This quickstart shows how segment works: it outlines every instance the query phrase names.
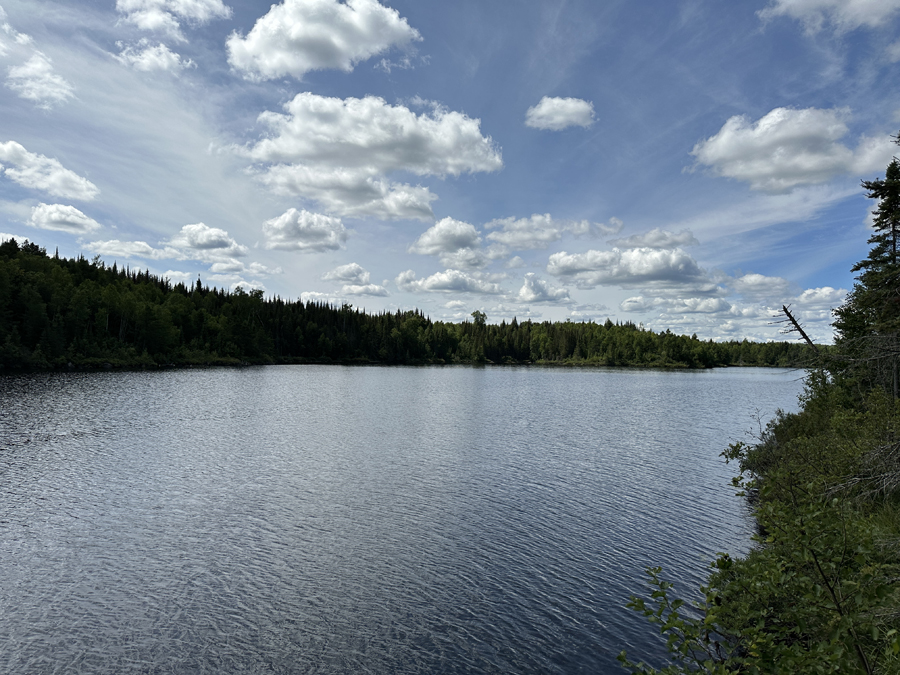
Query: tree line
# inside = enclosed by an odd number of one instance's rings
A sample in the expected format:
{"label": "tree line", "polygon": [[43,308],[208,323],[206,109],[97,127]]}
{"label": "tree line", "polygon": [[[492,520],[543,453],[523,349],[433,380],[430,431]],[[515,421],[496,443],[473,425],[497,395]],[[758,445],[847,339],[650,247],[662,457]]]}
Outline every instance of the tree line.
{"label": "tree line", "polygon": [[144,271],[107,264],[99,258],[51,256],[34,242],[10,240],[0,244],[0,367],[8,369],[43,369],[166,366],[324,362],[406,364],[437,363],[554,364],[588,364],[618,366],[704,368],[718,366],[800,366],[809,360],[809,348],[792,342],[711,341],[666,332],[654,332],[629,322],[548,322],[516,321],[488,324],[483,312],[473,312],[473,320],[457,323],[433,321],[418,310],[368,313],[352,306],[268,298],[259,290],[225,290],[202,285],[199,277],[195,284],[174,283]]}

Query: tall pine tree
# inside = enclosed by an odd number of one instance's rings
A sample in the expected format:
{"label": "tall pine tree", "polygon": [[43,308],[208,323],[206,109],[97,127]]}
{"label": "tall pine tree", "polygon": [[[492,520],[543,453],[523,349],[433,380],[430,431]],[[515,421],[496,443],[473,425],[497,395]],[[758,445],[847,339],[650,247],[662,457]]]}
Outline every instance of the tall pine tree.
{"label": "tall pine tree", "polygon": [[[836,342],[844,359],[845,367],[841,369],[845,375],[852,372],[857,377],[879,382],[896,397],[900,394],[900,378],[898,374],[898,360],[900,356],[900,162],[895,158],[887,168],[884,179],[862,182],[869,198],[879,200],[873,224],[875,232],[868,241],[872,246],[867,257],[853,267],[853,272],[860,272],[855,285],[844,304],[835,311]],[[896,141],[900,145],[900,134]]]}

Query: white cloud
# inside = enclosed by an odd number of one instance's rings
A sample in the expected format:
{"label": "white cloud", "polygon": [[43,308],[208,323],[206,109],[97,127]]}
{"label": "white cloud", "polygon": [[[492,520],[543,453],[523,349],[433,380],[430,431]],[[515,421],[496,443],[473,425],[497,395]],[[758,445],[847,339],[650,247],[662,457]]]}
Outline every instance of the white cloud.
{"label": "white cloud", "polygon": [[550,256],[546,271],[553,275],[573,279],[580,288],[592,288],[598,285],[619,285],[625,287],[648,283],[663,287],[698,286],[705,291],[715,288],[704,272],[690,256],[680,249],[664,250],[638,248],[621,251],[617,249],[606,251],[590,250],[582,254],[555,253]]}
{"label": "white cloud", "polygon": [[282,215],[266,221],[263,225],[263,232],[266,239],[265,248],[317,252],[339,249],[346,240],[347,235],[341,219],[291,208]]}
{"label": "white cloud", "polygon": [[41,203],[33,208],[28,224],[36,228],[74,233],[85,233],[100,229],[101,225],[73,206],[58,204],[50,204]]}
{"label": "white cloud", "polygon": [[211,273],[219,275],[241,274],[244,270],[244,266],[240,261],[234,260],[212,263],[209,269]]}
{"label": "white cloud", "polygon": [[570,309],[569,316],[574,320],[582,321],[584,322],[589,321],[600,322],[609,316],[608,309],[606,305],[598,303],[592,303],[573,306]]}
{"label": "white cloud", "polygon": [[242,279],[231,285],[230,290],[233,292],[240,288],[245,292],[256,290],[266,291],[266,287],[261,283],[257,281],[248,282]]}
{"label": "white cloud", "polygon": [[865,26],[871,28],[887,23],[900,9],[900,0],[772,0],[771,4],[758,12],[761,19],[767,21],[780,16],[785,16],[801,21],[808,33],[817,33],[826,24],[831,25],[837,33],[841,33]]}
{"label": "white cloud", "polygon": [[474,270],[486,267],[490,262],[490,255],[481,249],[463,248],[456,251],[440,254],[440,263],[447,268]]}
{"label": "white cloud", "polygon": [[825,307],[829,309],[840,306],[846,299],[847,292],[846,289],[837,289],[830,287],[819,287],[821,288],[805,289],[797,299],[797,302],[803,306],[819,308]]}
{"label": "white cloud", "polygon": [[122,50],[116,58],[122,63],[142,72],[159,71],[177,71],[194,65],[190,59],[182,60],[180,55],[170,50],[165,44],[161,43],[155,46],[151,45],[148,40],[142,38],[136,46],[132,45],[122,47],[122,43],[117,43]]}
{"label": "white cloud", "polygon": [[379,97],[338,99],[304,92],[285,105],[287,114],[263,112],[258,119],[274,133],[249,150],[250,157],[258,162],[277,163],[296,163],[335,168],[372,169],[379,173],[402,170],[416,174],[440,176],[499,170],[503,162],[491,139],[480,135],[480,121],[454,111],[437,110],[430,114],[417,115],[402,105],[391,106]]}
{"label": "white cloud", "polygon": [[202,223],[184,225],[180,232],[170,239],[167,244],[172,247],[193,249],[212,252],[219,255],[232,256],[244,256],[248,254],[247,247],[239,244],[222,229],[210,227]]}
{"label": "white cloud", "polygon": [[622,311],[633,313],[644,313],[650,310],[655,309],[664,304],[664,300],[660,298],[647,298],[643,296],[634,296],[628,298],[621,302],[619,306]]}
{"label": "white cloud", "polygon": [[341,281],[359,285],[364,285],[369,283],[370,279],[370,273],[361,266],[355,262],[340,266],[330,271],[322,276],[323,280]]}
{"label": "white cloud", "polygon": [[524,278],[524,282],[516,297],[516,301],[522,303],[530,303],[545,304],[570,301],[569,294],[567,289],[553,286],[547,282],[538,278],[534,273],[527,273]]}
{"label": "white cloud", "polygon": [[192,286],[194,279],[194,275],[191,273],[173,270],[168,270],[160,276],[167,279],[174,284],[182,283],[187,286]]}
{"label": "white cloud", "polygon": [[231,16],[232,10],[220,0],[116,0],[116,10],[124,16],[125,20],[143,30],[167,33],[177,39],[184,39],[180,31],[180,21],[198,24],[206,23],[214,19],[227,18]]}
{"label": "white cloud", "polygon": [[339,69],[350,72],[355,64],[394,47],[405,47],[422,38],[396,10],[383,6],[375,0],[286,0],[280,5],[272,5],[268,13],[259,19],[246,37],[235,32],[227,40],[228,62],[248,79],[259,80],[273,79],[288,75],[300,79],[306,72],[324,69]]}
{"label": "white cloud", "polygon": [[91,242],[86,247],[100,254],[129,258],[193,260],[211,264],[210,272],[220,275],[236,275],[248,273],[254,275],[267,275],[281,272],[280,268],[272,270],[258,263],[253,263],[248,266],[235,258],[246,256],[249,252],[247,247],[238,243],[224,230],[207,226],[203,223],[184,225],[181,230],[167,241],[160,242],[163,248],[156,248],[143,241],[132,242],[116,240]]}
{"label": "white cloud", "polygon": [[746,299],[750,300],[765,301],[778,305],[784,302],[793,295],[793,286],[788,280],[781,277],[772,277],[754,273],[750,273],[737,278],[732,284],[735,290]]}
{"label": "white cloud", "polygon": [[415,243],[409,247],[409,252],[425,255],[436,255],[453,252],[466,248],[474,249],[480,245],[481,239],[474,225],[448,217],[445,217],[423,233]]}
{"label": "white cloud", "polygon": [[53,105],[63,103],[73,96],[74,88],[68,81],[54,71],[50,58],[40,52],[36,52],[31,58],[22,65],[9,67],[6,82],[6,86],[16,92],[20,98],[34,102],[40,109],[51,109]]}
{"label": "white cloud", "polygon": [[611,245],[621,248],[641,248],[664,249],[672,249],[684,246],[696,245],[699,243],[690,231],[686,229],[677,233],[669,232],[658,227],[648,232],[631,236],[626,238],[609,241]]}
{"label": "white cloud", "polygon": [[42,190],[55,196],[86,201],[92,200],[101,192],[92,182],[67,169],[56,159],[27,151],[21,144],[11,141],[0,143],[0,161],[13,166],[0,168],[5,176],[26,188]]}
{"label": "white cloud", "polygon": [[575,98],[545,97],[544,96],[538,104],[527,109],[525,125],[530,127],[540,129],[557,131],[572,126],[588,127],[594,122],[594,110],[591,102]]}
{"label": "white cloud", "polygon": [[342,286],[341,293],[345,295],[366,296],[384,297],[389,295],[387,290],[383,285],[369,284],[358,285],[351,284]]}
{"label": "white cloud", "polygon": [[143,241],[131,241],[109,240],[107,241],[96,241],[85,244],[85,249],[101,255],[111,257],[119,257],[128,259],[139,258],[155,260],[166,259],[185,259],[176,249],[157,249]]}
{"label": "white cloud", "polygon": [[512,269],[525,267],[526,265],[525,261],[519,256],[514,256],[507,261],[504,265],[507,269]]}
{"label": "white cloud", "polygon": [[436,273],[424,279],[417,279],[415,273],[410,269],[396,276],[395,283],[401,290],[409,292],[451,292],[485,294],[499,294],[501,290],[498,284],[471,275],[462,271],[451,269]]}
{"label": "white cloud", "polygon": [[888,164],[894,148],[890,137],[862,138],[855,152],[838,142],[848,131],[845,121],[850,112],[845,109],[802,109],[776,108],[753,124],[746,116],[732,116],[715,135],[696,144],[691,153],[700,164],[710,166],[715,174],[747,182],[752,189],[770,193],[786,193],[798,186],[823,183],[838,175],[848,173],[866,173]]}
{"label": "white cloud", "polygon": [[433,215],[430,204],[435,197],[427,188],[389,182],[385,176],[392,172],[403,171],[419,175],[443,176],[496,170],[502,168],[502,159],[491,139],[480,134],[480,121],[460,113],[437,109],[431,114],[417,115],[402,105],[392,106],[377,97],[339,99],[320,96],[306,92],[298,95],[284,106],[288,114],[265,112],[258,118],[272,133],[252,147],[241,151],[254,161],[267,165],[259,178],[276,192],[314,199],[329,213],[345,216],[372,216],[385,219],[402,218],[430,219]]}
{"label": "white cloud", "polygon": [[[272,269],[256,262],[246,265],[240,261],[233,258],[226,258],[213,263],[209,268],[209,272],[222,279],[226,277],[235,277],[246,274],[254,276],[266,276],[282,273],[282,268],[278,268]],[[193,257],[189,255],[185,257]]]}
{"label": "white cloud", "polygon": [[443,265],[449,268],[478,269],[486,266],[490,259],[479,247],[482,239],[473,225],[446,216],[424,232],[414,244],[409,247],[409,252],[425,255],[438,255]]}
{"label": "white cloud", "polygon": [[427,221],[434,217],[430,203],[438,198],[428,188],[397,183],[374,176],[366,170],[323,169],[300,165],[277,165],[270,168],[259,178],[276,193],[289,196],[302,196],[316,201],[322,209],[329,213],[345,217],[363,217],[368,216],[384,220],[411,219]]}

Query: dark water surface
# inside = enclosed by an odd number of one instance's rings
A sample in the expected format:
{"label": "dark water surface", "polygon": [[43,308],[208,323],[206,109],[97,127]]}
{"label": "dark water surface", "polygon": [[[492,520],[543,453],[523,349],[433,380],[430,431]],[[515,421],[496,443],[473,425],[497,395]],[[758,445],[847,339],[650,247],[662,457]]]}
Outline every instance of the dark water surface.
{"label": "dark water surface", "polygon": [[715,551],[746,551],[751,523],[728,481],[735,470],[718,456],[728,442],[745,439],[756,410],[768,419],[778,407],[796,410],[800,372],[756,369],[673,372],[595,369],[298,366],[143,373],[47,374],[0,378],[0,673],[463,673],[468,672],[621,673],[614,656],[622,649],[651,662],[664,653],[652,627],[624,606],[630,593],[644,591],[644,566],[661,564],[686,593],[700,584]]}

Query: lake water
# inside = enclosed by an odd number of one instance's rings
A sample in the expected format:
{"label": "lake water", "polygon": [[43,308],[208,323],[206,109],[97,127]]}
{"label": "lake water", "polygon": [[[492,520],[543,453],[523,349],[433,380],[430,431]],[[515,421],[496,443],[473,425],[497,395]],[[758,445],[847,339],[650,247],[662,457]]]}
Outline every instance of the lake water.
{"label": "lake water", "polygon": [[747,440],[757,412],[766,420],[779,408],[796,410],[801,372],[771,369],[721,369],[693,372],[538,368],[290,366],[135,373],[49,374],[0,377],[0,673],[618,673],[617,652],[658,663],[665,653],[653,627],[624,606],[630,594],[645,592],[643,568],[659,564],[683,592],[694,595],[716,551],[745,552],[753,524],[729,483],[735,469],[718,456],[730,441]]}

